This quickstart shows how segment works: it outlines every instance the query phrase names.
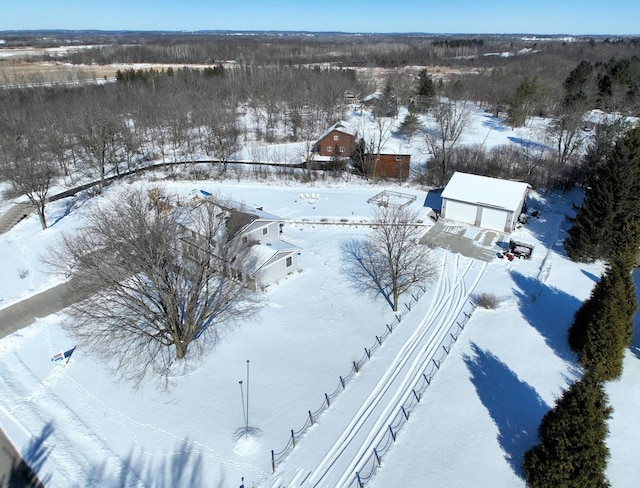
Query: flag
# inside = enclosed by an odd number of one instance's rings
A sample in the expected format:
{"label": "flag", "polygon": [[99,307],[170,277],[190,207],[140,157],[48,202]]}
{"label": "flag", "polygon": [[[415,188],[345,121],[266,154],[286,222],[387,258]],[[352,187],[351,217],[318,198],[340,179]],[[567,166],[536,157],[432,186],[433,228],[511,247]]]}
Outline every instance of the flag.
{"label": "flag", "polygon": [[68,359],[67,360],[66,363],[68,363],[70,359],[71,356],[75,350],[76,346],[73,347],[73,348],[63,353],[64,358]]}

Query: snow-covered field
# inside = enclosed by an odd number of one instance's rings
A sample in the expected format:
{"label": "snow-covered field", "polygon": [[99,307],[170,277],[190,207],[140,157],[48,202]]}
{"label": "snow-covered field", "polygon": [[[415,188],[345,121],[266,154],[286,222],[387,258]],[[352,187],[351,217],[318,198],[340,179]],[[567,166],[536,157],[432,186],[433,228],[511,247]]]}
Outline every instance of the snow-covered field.
{"label": "snow-covered field", "polygon": [[[366,200],[386,187],[352,183],[310,187],[279,184],[176,182],[166,184],[167,189],[187,196],[195,188],[220,193],[295,222],[284,226],[285,238],[303,249],[300,259],[302,270],[267,290],[257,316],[224,331],[209,355],[173,380],[167,392],[148,384],[136,391],[114,378],[79,346],[66,364],[54,364],[49,358],[76,345],[60,326],[64,313],[51,315],[0,341],[0,425],[24,454],[30,441],[40,439],[48,454],[40,475],[50,475],[49,486],[135,486],[238,487],[244,477],[244,486],[357,486],[355,473],[368,473],[374,447],[379,446],[415,384],[412,380],[443,354],[439,342],[462,315],[470,313],[468,320],[390,447],[385,447],[380,466],[366,486],[524,487],[519,466],[523,452],[536,442],[536,428],[545,412],[580,373],[565,337],[574,312],[588,295],[603,266],[570,263],[561,248],[572,203],[579,195],[534,195],[530,206],[541,214],[515,233],[518,239],[536,244],[531,261],[496,260],[486,263],[436,249],[432,256],[442,273],[398,323],[384,299],[373,300],[355,290],[341,270],[340,243],[367,234],[367,226],[359,225],[373,214]],[[95,200],[54,202],[49,208],[50,228],[43,232],[35,215],[0,237],[2,280],[0,284],[0,309],[55,284],[59,278],[48,274],[40,258],[60,233],[77,227]],[[614,412],[610,425],[608,476],[613,487],[636,487],[640,472],[636,460],[638,431],[635,414],[640,406],[640,344],[637,339],[626,357],[624,378],[607,386]],[[512,132],[478,112],[467,142],[512,137]],[[273,475],[271,453],[282,451],[291,437],[325,401],[325,393],[332,396],[330,407],[321,412],[287,455],[278,458]],[[480,291],[498,295],[501,304],[497,310],[472,309],[468,300]],[[400,191],[417,195],[412,206],[421,211],[427,223],[426,192],[404,184]],[[353,362],[362,359],[366,348],[375,349],[358,373],[349,377]],[[248,403],[249,432],[245,434],[243,402]],[[339,377],[349,376],[343,391]],[[118,189],[110,188],[102,198],[107,198]],[[394,333],[387,334],[387,324],[394,324]],[[311,191],[319,198],[303,198]]]}

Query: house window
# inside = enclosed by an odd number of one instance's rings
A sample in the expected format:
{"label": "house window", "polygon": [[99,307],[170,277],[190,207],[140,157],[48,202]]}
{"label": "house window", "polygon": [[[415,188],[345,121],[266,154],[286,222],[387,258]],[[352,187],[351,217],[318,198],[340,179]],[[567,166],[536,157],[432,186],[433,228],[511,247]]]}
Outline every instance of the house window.
{"label": "house window", "polygon": [[267,235],[268,233],[268,228],[266,227],[262,229],[262,233],[263,235]]}
{"label": "house window", "polygon": [[292,265],[292,257],[290,256],[286,258],[286,267],[291,267]]}
{"label": "house window", "polygon": [[339,141],[339,135],[334,135],[333,138],[334,141]]}
{"label": "house window", "polygon": [[327,150],[328,152],[332,152],[333,151],[333,147],[331,146],[327,146]]}
{"label": "house window", "polygon": [[340,146],[339,151],[340,153],[344,153],[345,152],[345,148],[344,146]]}

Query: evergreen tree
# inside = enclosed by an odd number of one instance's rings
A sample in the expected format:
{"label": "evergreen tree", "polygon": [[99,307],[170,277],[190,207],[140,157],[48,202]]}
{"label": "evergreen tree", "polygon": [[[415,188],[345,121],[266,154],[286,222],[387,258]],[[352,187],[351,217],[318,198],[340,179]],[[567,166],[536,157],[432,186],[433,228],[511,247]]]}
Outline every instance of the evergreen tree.
{"label": "evergreen tree", "polygon": [[586,106],[593,102],[593,95],[596,89],[595,70],[593,65],[589,62],[583,60],[573,69],[563,83],[563,87],[565,91],[565,95],[564,102],[565,106],[570,107],[576,105]]}
{"label": "evergreen tree", "polygon": [[589,318],[584,328],[584,343],[580,356],[580,362],[586,371],[596,379],[602,381],[617,379],[622,374],[624,353],[630,344],[633,330],[633,317],[637,308],[634,285],[628,268],[616,262],[607,272],[601,281],[606,281],[603,294],[602,301]]}
{"label": "evergreen tree", "polygon": [[417,132],[421,125],[418,117],[414,111],[410,109],[404,119],[401,123],[398,130],[399,133],[407,138],[408,142],[410,142],[412,136]]}
{"label": "evergreen tree", "polygon": [[528,117],[532,114],[543,90],[541,85],[535,77],[533,78],[526,76],[517,88],[515,93],[511,100],[508,115],[509,124],[515,127],[524,126]]}
{"label": "evergreen tree", "polygon": [[422,69],[418,74],[416,95],[417,93],[417,100],[416,105],[419,110],[428,110],[431,106],[436,94],[436,88],[431,75],[429,75],[426,69]]}
{"label": "evergreen tree", "polygon": [[[637,239],[635,231],[631,236],[625,235],[625,231],[636,228],[640,220],[640,125],[628,132],[618,141],[605,163],[596,168],[594,175],[589,180],[589,184],[582,207],[578,211],[572,227],[569,231],[569,236],[565,242],[565,248],[570,258],[575,261],[588,262],[603,258],[607,259],[617,254],[617,246],[631,238]],[[629,244],[637,248],[640,244],[638,240]]]}
{"label": "evergreen tree", "polygon": [[538,429],[540,442],[525,453],[522,466],[526,481],[531,488],[604,488],[610,486],[604,474],[609,453],[605,440],[608,432],[607,421],[612,411],[607,402],[607,397],[600,382],[588,376],[570,386],[553,408],[545,415]]}

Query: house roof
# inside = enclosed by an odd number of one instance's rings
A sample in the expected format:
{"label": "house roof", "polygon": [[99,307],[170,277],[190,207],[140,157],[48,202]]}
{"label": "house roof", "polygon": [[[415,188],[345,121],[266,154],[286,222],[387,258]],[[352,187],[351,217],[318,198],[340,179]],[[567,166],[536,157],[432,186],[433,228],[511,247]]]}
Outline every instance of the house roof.
{"label": "house roof", "polygon": [[318,142],[324,138],[332,132],[334,131],[338,131],[355,137],[357,135],[357,131],[352,125],[347,122],[343,121],[339,121],[324,132],[318,139]]}
{"label": "house roof", "polygon": [[267,243],[259,243],[251,247],[256,256],[255,267],[250,272],[250,274],[254,274],[258,271],[267,267],[277,260],[296,253],[300,252],[301,248],[282,240],[279,240]]}
{"label": "house roof", "polygon": [[452,177],[442,193],[442,199],[447,199],[476,204],[477,205],[498,208],[509,210],[516,210],[526,193],[530,187],[527,183],[513,181],[470,174],[466,173],[456,172]]}

